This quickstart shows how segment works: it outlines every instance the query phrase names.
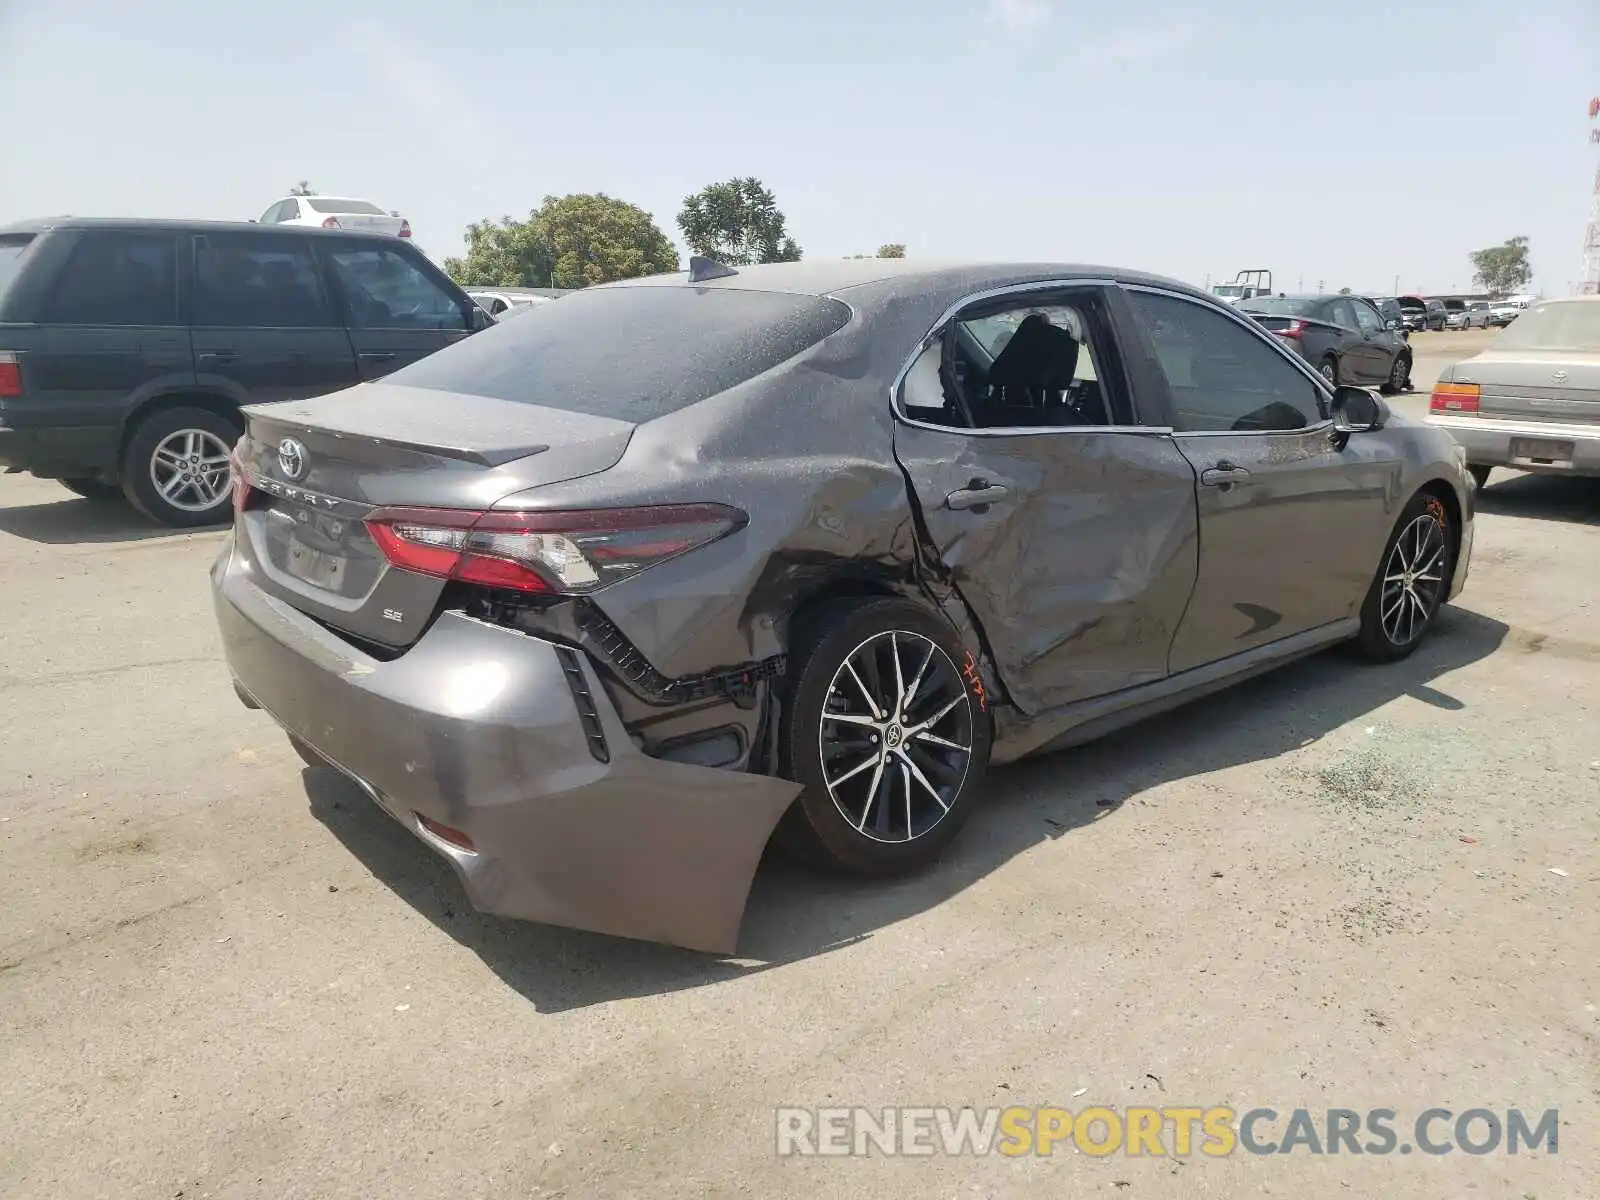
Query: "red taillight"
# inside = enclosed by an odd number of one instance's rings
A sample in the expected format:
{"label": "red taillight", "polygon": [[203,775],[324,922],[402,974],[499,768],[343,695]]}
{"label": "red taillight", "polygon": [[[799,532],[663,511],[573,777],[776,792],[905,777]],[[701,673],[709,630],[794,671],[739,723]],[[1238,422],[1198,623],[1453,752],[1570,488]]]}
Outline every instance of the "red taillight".
{"label": "red taillight", "polygon": [[1481,387],[1476,384],[1464,384],[1441,382],[1435,384],[1430,397],[1430,412],[1450,412],[1476,414],[1480,411]]}
{"label": "red taillight", "polygon": [[748,518],[741,511],[717,504],[688,504],[649,507],[558,512],[469,512],[435,509],[389,509],[376,511],[366,519],[370,534],[392,566],[430,576],[528,592],[571,595],[586,594],[720,538],[742,527]]}
{"label": "red taillight", "polygon": [[402,218],[402,223],[399,231],[398,236],[402,238],[412,238],[412,231],[408,220]]}
{"label": "red taillight", "polygon": [[322,223],[322,228],[333,229],[340,228],[340,223],[336,217],[328,216]]}
{"label": "red taillight", "polygon": [[1296,340],[1302,340],[1305,332],[1308,327],[1308,322],[1298,319],[1291,319],[1284,329],[1274,331],[1280,336]]}
{"label": "red taillight", "polygon": [[235,517],[247,509],[254,489],[253,489],[236,447],[228,453],[232,476],[232,504]]}
{"label": "red taillight", "polygon": [[14,353],[10,352],[0,352],[0,398],[21,396],[20,366]]}

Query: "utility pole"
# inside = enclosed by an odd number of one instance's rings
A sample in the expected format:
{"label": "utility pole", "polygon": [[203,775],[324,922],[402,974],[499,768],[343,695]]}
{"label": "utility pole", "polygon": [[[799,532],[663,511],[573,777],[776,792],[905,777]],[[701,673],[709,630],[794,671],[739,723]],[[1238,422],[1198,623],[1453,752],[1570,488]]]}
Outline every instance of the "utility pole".
{"label": "utility pole", "polygon": [[1325,291],[1325,280],[1319,279],[1317,289],[1319,295]]}
{"label": "utility pole", "polygon": [[1392,294],[1398,296],[1399,292],[1399,285],[1400,277],[1398,273],[1394,275],[1393,290]]}

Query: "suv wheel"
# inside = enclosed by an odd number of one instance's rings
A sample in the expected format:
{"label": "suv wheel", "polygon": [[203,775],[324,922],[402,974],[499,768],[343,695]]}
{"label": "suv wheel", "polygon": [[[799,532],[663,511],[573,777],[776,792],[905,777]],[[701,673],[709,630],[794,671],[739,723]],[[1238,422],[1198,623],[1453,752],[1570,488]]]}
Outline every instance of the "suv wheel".
{"label": "suv wheel", "polygon": [[122,475],[124,494],[142,513],[165,525],[190,528],[224,521],[231,508],[232,472],[229,454],[241,431],[237,423],[206,409],[183,407],[158,411],[137,424],[128,442]]}
{"label": "suv wheel", "polygon": [[782,751],[787,774],[805,789],[785,823],[805,856],[860,875],[902,873],[930,863],[952,842],[971,814],[987,765],[993,729],[980,691],[971,687],[963,669],[967,659],[948,622],[908,601],[888,598],[844,603],[826,615],[799,649],[795,689],[783,722]]}

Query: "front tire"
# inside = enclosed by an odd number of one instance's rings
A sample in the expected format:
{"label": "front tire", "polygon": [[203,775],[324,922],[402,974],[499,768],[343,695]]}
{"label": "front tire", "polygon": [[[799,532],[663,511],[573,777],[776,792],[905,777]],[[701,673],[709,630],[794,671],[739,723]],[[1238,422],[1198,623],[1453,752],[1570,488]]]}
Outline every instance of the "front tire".
{"label": "front tire", "polygon": [[232,470],[229,455],[241,432],[237,422],[203,408],[185,407],[159,410],[136,426],[126,448],[122,477],[124,494],[135,507],[153,520],[172,527],[198,527],[224,521],[231,510]]}
{"label": "front tire", "polygon": [[1404,509],[1386,545],[1377,571],[1360,612],[1361,627],[1354,644],[1358,656],[1372,662],[1394,662],[1409,656],[1422,643],[1447,597],[1454,570],[1454,539],[1448,509],[1438,497],[1425,491],[1414,496]]}
{"label": "front tire", "polygon": [[860,875],[887,875],[913,871],[933,861],[950,845],[970,816],[987,768],[992,732],[983,686],[968,679],[972,661],[946,621],[909,601],[885,598],[845,602],[824,614],[800,639],[794,689],[785,717],[781,744],[786,775],[805,787],[789,817],[792,836],[806,856]]}

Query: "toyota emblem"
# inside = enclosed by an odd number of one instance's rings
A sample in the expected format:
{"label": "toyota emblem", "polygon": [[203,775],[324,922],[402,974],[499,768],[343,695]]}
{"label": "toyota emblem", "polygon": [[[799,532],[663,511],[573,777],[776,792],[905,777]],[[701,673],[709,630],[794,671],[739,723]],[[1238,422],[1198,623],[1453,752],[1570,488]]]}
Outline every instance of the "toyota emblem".
{"label": "toyota emblem", "polygon": [[1569,379],[1569,373],[1563,369],[1558,369],[1552,373],[1551,378],[1552,382],[1558,385],[1563,384]]}
{"label": "toyota emblem", "polygon": [[296,481],[302,478],[307,471],[306,448],[298,441],[292,438],[286,438],[279,442],[277,450],[277,464],[281,473],[290,481]]}

